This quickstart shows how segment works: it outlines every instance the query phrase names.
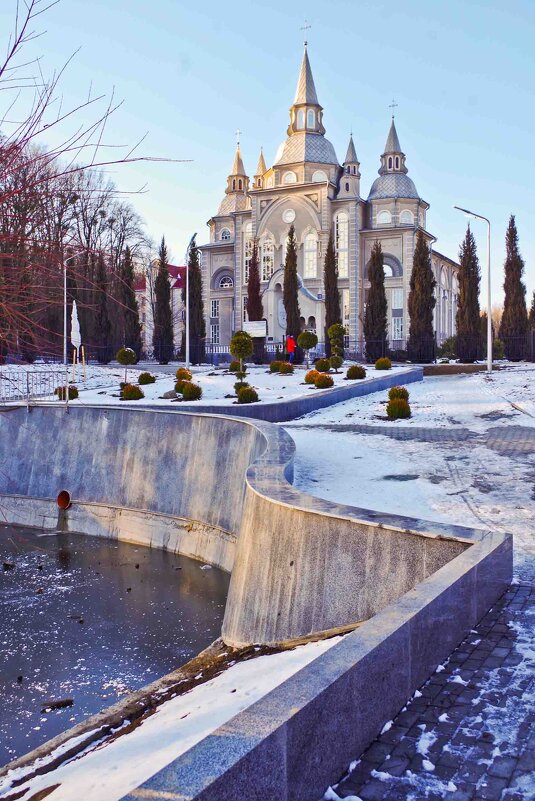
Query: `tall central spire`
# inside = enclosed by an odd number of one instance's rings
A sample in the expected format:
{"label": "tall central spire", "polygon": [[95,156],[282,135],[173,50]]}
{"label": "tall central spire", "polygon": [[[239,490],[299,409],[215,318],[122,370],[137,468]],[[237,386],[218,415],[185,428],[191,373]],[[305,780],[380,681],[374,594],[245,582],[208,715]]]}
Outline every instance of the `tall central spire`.
{"label": "tall central spire", "polygon": [[319,105],[307,51],[307,47],[305,43],[304,52],[294,100],[294,105]]}

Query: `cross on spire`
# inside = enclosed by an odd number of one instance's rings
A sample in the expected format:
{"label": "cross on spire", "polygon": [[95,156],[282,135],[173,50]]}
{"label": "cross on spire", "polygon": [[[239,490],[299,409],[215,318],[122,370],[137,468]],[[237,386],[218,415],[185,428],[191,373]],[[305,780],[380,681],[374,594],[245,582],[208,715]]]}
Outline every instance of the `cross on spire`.
{"label": "cross on spire", "polygon": [[240,138],[242,131],[238,128],[236,131],[236,138],[237,146],[239,149],[240,145]]}
{"label": "cross on spire", "polygon": [[[306,31],[311,29],[311,25],[306,18],[304,22],[305,24],[299,29],[305,31],[305,37],[307,36]],[[304,42],[304,46],[307,47],[308,43],[307,39],[305,38]]]}
{"label": "cross on spire", "polygon": [[393,99],[391,104],[389,104],[389,108],[393,109],[392,110],[392,119],[394,119],[395,115],[395,110],[398,106],[398,105],[395,100],[396,99]]}

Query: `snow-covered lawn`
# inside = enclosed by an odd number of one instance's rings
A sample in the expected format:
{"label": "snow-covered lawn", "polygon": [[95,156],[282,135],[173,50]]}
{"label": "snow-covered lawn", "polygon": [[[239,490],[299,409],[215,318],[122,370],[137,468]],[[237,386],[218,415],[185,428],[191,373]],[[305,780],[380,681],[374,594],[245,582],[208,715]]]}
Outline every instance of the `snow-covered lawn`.
{"label": "snow-covered lawn", "polygon": [[[248,707],[338,642],[341,636],[328,640],[309,644],[273,655],[260,657],[236,664],[212,680],[196,687],[186,694],[167,701],[130,733],[106,744],[94,744],[84,753],[45,775],[37,776],[16,789],[25,791],[19,801],[27,801],[39,791],[60,784],[46,798],[52,801],[78,801],[82,798],[103,801],[116,801],[146,780],[234,716]],[[27,768],[12,772],[0,782],[0,798],[8,793],[13,781],[25,775]],[[67,749],[67,745],[62,747],[62,753]]]}
{"label": "snow-covered lawn", "polygon": [[[409,386],[412,419],[394,422],[385,421],[384,403],[386,392],[365,396],[318,411],[284,425],[296,442],[295,484],[302,490],[333,501],[370,509],[514,533],[516,576],[523,578],[535,577],[535,520],[533,513],[535,474],[535,449],[528,444],[507,455],[486,445],[486,431],[500,428],[503,435],[519,426],[533,429],[535,422],[530,411],[535,405],[535,365],[519,365],[497,372],[489,379],[483,374],[433,377]],[[418,428],[465,429],[475,433],[473,437],[449,441],[398,440],[382,434],[396,428],[414,430]],[[374,425],[374,433],[364,433],[348,428],[352,425]],[[522,437],[522,433],[514,429],[514,435]]]}
{"label": "snow-covered lawn", "polygon": [[[276,402],[314,393],[325,392],[303,382],[307,370],[304,365],[297,365],[293,375],[272,374],[266,366],[249,366],[245,380],[257,389],[260,403]],[[77,368],[76,380],[72,382],[72,369],[69,373],[69,381],[79,388],[79,398],[72,404],[116,404],[119,400],[119,385],[124,379],[124,369],[117,365],[102,366],[90,364],[87,368],[87,377],[84,382],[81,367]],[[203,392],[202,399],[194,402],[196,406],[215,405],[227,406],[237,403],[234,390],[236,376],[221,368],[215,369],[210,366],[192,367],[192,380],[200,385]],[[154,384],[143,385],[144,399],[137,401],[120,401],[135,406],[147,404],[178,409],[181,401],[161,398],[163,394],[174,389],[177,364],[162,366],[153,363],[128,369],[128,382],[136,383],[140,372],[151,372],[157,379]],[[337,373],[331,373],[335,387],[356,383],[345,380],[348,363]],[[63,367],[56,365],[36,365],[23,368],[36,373],[50,370],[64,375]],[[385,374],[371,366],[367,370],[367,377],[360,384]],[[401,380],[408,367],[393,367],[391,374],[399,374]],[[0,368],[0,375],[22,370],[19,366],[14,367]]]}

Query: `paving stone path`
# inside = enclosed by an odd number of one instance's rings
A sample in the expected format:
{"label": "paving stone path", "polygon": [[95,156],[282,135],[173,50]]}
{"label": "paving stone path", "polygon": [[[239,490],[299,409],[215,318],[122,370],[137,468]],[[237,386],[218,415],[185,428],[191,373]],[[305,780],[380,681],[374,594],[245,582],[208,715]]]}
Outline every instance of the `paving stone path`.
{"label": "paving stone path", "polygon": [[352,767],[348,775],[326,797],[370,801],[530,801],[535,799],[535,650],[533,644],[533,633],[535,622],[535,585],[521,584],[511,586],[503,597],[437,671]]}

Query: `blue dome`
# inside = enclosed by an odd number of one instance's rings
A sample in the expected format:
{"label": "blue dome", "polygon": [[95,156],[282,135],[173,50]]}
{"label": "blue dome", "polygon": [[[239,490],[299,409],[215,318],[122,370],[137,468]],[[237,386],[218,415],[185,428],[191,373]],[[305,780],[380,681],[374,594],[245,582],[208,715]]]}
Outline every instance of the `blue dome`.
{"label": "blue dome", "polygon": [[414,183],[406,174],[400,173],[386,173],[378,177],[374,182],[369,193],[368,200],[396,198],[411,198],[418,199],[419,196]]}

